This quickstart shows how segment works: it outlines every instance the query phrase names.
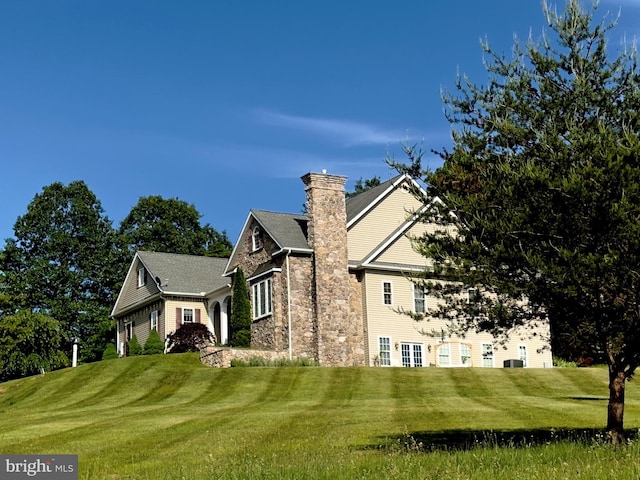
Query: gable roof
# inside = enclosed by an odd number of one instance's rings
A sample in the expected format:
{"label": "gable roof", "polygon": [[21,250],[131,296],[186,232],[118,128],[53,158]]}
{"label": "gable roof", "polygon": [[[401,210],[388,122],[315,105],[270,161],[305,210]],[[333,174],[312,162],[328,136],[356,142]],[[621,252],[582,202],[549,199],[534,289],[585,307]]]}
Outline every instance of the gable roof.
{"label": "gable roof", "polygon": [[222,276],[228,259],[224,258],[210,257],[178,254],[159,252],[139,251],[136,255],[158,285],[159,289],[164,293],[192,295],[203,295],[228,285],[228,279]]}
{"label": "gable roof", "polygon": [[395,186],[398,181],[406,175],[399,175],[386,181],[375,187],[358,194],[346,200],[347,223],[349,223],[356,218],[372,204],[376,203],[377,199],[387,192],[391,188]]}
{"label": "gable roof", "polygon": [[281,249],[310,250],[307,239],[307,225],[308,219],[307,215],[282,213],[251,209],[251,214],[265,231]]}
{"label": "gable roof", "polygon": [[[253,218],[272,239],[279,248],[276,253],[280,253],[284,250],[290,250],[300,252],[313,253],[308,243],[307,234],[308,216],[303,214],[294,214],[251,209],[233,249],[225,270],[225,275],[230,274],[234,267],[234,261],[239,244],[251,222]],[[404,182],[412,182],[420,188],[416,182],[407,174],[400,174],[374,187],[346,200],[347,229],[387,197],[387,195]]]}

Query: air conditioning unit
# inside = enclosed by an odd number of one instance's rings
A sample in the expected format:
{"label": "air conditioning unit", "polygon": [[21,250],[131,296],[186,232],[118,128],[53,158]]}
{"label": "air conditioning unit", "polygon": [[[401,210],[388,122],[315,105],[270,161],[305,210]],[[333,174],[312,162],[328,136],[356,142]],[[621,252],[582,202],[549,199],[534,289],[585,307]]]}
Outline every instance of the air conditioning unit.
{"label": "air conditioning unit", "polygon": [[524,363],[522,360],[518,359],[509,359],[504,361],[504,365],[503,363],[504,368],[522,368],[524,367]]}

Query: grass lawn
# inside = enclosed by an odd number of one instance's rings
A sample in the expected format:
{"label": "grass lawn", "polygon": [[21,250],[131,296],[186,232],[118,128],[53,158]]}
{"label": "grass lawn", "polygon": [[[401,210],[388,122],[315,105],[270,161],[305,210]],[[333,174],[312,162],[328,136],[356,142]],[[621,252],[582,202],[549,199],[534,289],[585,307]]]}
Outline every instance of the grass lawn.
{"label": "grass lawn", "polygon": [[[276,367],[216,369],[201,366],[196,353],[111,360],[0,384],[0,453],[78,453],[81,479],[391,479],[640,479],[640,439],[617,449],[597,439],[605,423],[608,390],[606,369],[433,369]],[[632,430],[640,427],[640,395],[633,381],[628,385],[625,425]]]}

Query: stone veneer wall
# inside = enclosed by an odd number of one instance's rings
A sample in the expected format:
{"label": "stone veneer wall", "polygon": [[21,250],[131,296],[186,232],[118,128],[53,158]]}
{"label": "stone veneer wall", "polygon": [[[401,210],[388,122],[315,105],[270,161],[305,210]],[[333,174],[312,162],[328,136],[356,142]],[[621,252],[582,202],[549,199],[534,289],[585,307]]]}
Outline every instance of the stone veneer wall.
{"label": "stone veneer wall", "polygon": [[[272,253],[279,248],[267,234],[263,231],[263,248],[253,252],[252,245],[252,230],[257,224],[253,220],[248,226],[243,237],[238,242],[236,262],[242,269],[247,278],[252,277],[257,268],[264,264],[273,263]],[[272,315],[252,322],[251,330],[252,340],[252,347],[260,349],[267,349],[271,350],[282,349],[281,339],[276,338],[277,325],[282,321],[279,314],[282,308],[279,302],[273,301],[274,311]],[[273,299],[282,289],[282,275],[278,273],[268,274],[272,279],[272,287]],[[251,285],[248,285],[249,292],[251,296]],[[253,316],[253,305],[251,311]]]}
{"label": "stone veneer wall", "polygon": [[352,307],[352,287],[348,267],[345,191],[345,177],[324,174],[310,173],[301,178],[306,185],[308,222],[308,242],[313,251],[313,267],[315,315],[317,328],[318,360],[321,365],[336,366],[364,365],[364,340],[361,312],[358,318]]}
{"label": "stone veneer wall", "polygon": [[[289,255],[289,267],[290,279],[289,283],[290,291],[289,297],[290,303],[292,333],[291,337],[292,345],[292,356],[296,358],[308,358],[318,361],[317,327],[315,319],[315,313],[312,295],[313,265],[310,256],[299,256]],[[284,313],[286,323],[282,333],[287,336],[284,342],[288,350],[288,318],[286,288],[285,283]],[[286,261],[282,272],[286,275]]]}

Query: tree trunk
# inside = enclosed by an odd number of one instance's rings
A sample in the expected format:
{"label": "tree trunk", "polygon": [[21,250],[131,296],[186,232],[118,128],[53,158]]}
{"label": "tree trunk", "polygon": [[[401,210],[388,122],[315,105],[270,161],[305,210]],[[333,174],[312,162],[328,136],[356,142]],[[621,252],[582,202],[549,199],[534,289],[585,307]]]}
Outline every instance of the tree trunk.
{"label": "tree trunk", "polygon": [[620,371],[613,365],[609,365],[609,399],[607,425],[607,432],[612,443],[617,444],[623,443],[625,439],[623,424],[625,387],[626,376],[624,371]]}

